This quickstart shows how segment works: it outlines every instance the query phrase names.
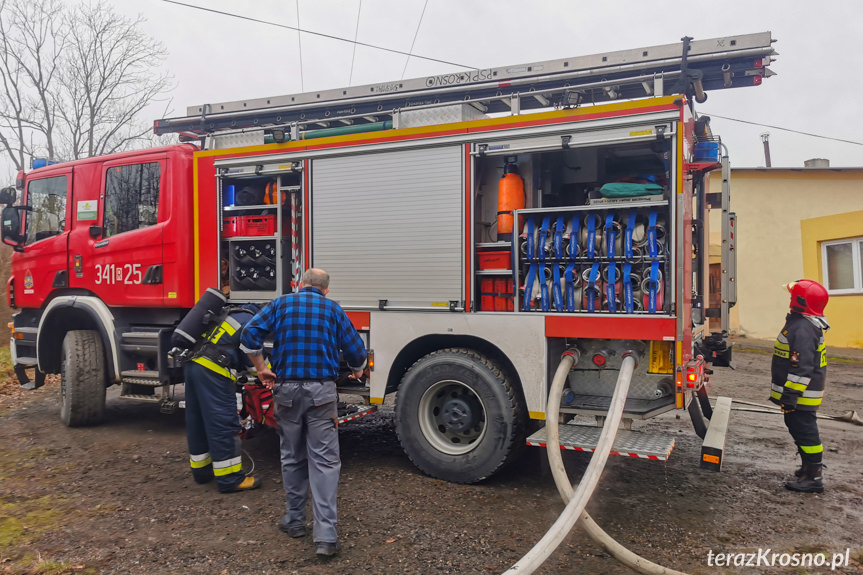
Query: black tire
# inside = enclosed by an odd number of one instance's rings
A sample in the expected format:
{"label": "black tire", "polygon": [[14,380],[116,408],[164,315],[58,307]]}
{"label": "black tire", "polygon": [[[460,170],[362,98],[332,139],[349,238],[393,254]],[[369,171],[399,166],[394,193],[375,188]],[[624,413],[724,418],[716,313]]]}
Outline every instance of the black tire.
{"label": "black tire", "polygon": [[430,476],[456,483],[474,483],[489,477],[512,460],[524,445],[524,409],[513,386],[501,369],[479,353],[463,348],[451,348],[434,352],[418,360],[403,377],[396,398],[396,430],[403,450],[419,469]]}
{"label": "black tire", "polygon": [[61,363],[61,419],[66,426],[73,427],[93,425],[103,422],[106,392],[105,377],[105,361],[102,341],[98,333],[91,330],[68,331],[63,341]]}

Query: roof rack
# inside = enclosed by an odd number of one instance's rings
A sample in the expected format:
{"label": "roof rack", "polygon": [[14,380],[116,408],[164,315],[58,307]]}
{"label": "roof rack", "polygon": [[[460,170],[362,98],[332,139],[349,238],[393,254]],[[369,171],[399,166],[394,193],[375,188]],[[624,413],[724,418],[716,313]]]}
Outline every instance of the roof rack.
{"label": "roof rack", "polygon": [[528,109],[575,107],[583,104],[661,96],[679,93],[701,102],[710,90],[756,85],[774,73],[767,68],[776,54],[770,32],[694,41],[687,36],[679,43],[519,65],[454,72],[413,79],[291,95],[198,105],[187,108],[187,116],[156,120],[153,126],[156,134],[179,133],[191,138],[227,131],[278,127],[315,125],[316,128],[393,121],[396,128],[399,111],[465,104],[483,113],[508,113],[516,115]]}

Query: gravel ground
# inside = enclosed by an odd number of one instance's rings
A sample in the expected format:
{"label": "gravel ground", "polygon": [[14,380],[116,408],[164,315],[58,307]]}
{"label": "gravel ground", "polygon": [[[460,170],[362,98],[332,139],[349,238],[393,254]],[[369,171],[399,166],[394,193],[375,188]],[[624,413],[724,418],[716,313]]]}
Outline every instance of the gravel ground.
{"label": "gravel ground", "polygon": [[[277,437],[267,432],[243,443],[264,486],[255,492],[219,495],[213,485],[195,485],[188,472],[182,412],[164,416],[154,405],[129,402],[109,396],[106,423],[94,428],[68,429],[59,422],[59,383],[52,377],[44,388],[23,394],[11,380],[0,386],[0,573],[209,574],[412,574],[501,573],[528,551],[551,526],[563,508],[541,449],[529,448],[515,465],[480,485],[454,485],[424,476],[413,467],[396,440],[391,407],[340,428],[343,468],[340,496],[340,531],[345,548],[338,557],[325,562],[316,558],[311,538],[292,540],[275,528],[283,509],[283,493],[279,478]],[[749,552],[770,548],[775,553],[848,553],[850,565],[834,572],[863,574],[863,427],[826,419],[819,422],[827,452],[824,495],[796,495],[781,488],[797,464],[794,448],[779,415],[738,411],[732,414],[724,471],[717,473],[698,468],[700,444],[684,411],[633,424],[638,431],[674,435],[677,443],[668,463],[611,457],[588,510],[603,528],[632,550],[658,563],[693,574],[722,573],[830,573],[830,568],[710,567],[708,553]],[[717,368],[711,393],[766,405],[769,391],[769,355],[758,350],[735,354],[736,371]],[[551,574],[574,573],[613,574],[629,572],[576,528],[536,573]],[[822,415],[839,415],[853,409],[863,415],[863,362],[832,360]],[[571,479],[578,480],[588,463],[589,454],[563,453]]]}

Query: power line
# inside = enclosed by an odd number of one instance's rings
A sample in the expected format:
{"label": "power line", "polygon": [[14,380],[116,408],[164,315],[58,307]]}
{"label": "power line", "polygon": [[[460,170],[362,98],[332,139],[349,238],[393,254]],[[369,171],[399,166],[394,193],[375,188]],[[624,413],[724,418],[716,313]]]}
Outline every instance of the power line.
{"label": "power line", "polygon": [[411,56],[426,60],[460,67],[468,69],[478,69],[475,67],[435,58],[412,54],[399,50],[393,49],[322,33],[303,29],[283,24],[258,19],[250,17],[189,4],[175,0],[161,0],[164,2],[235,18],[277,27],[296,31],[331,39],[402,55]]}
{"label": "power line", "polygon": [[798,134],[808,136],[845,143],[863,146],[863,142],[855,141],[832,137],[820,135],[782,127],[744,120],[722,116],[717,114],[706,113],[711,117],[742,123],[759,126]]}
{"label": "power line", "polygon": [[301,82],[301,91],[304,91],[303,62],[302,57],[301,38],[300,27],[299,0],[295,0],[296,10],[298,36],[298,45]]}
{"label": "power line", "polygon": [[406,59],[401,79],[405,79],[404,78],[409,61],[414,48],[415,44],[423,19],[427,6],[429,0],[425,0],[422,12],[418,23],[412,43],[410,49],[408,57]]}
{"label": "power line", "polygon": [[349,78],[348,86],[352,86],[352,75],[354,67],[355,59],[356,47],[356,43],[358,35],[358,31],[362,6],[362,0],[359,0],[355,31],[355,34],[353,42],[353,46],[351,66]]}

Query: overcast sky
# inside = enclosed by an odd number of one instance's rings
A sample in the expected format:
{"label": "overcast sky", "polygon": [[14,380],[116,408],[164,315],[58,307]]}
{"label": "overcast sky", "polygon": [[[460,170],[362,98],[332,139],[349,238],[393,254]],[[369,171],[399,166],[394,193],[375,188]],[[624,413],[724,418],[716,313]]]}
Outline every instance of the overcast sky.
{"label": "overcast sky", "polygon": [[[700,114],[714,114],[776,127],[757,126],[713,118],[712,129],[728,145],[734,167],[764,166],[762,134],[769,131],[773,167],[800,166],[809,158],[828,158],[834,167],[863,167],[863,120],[861,116],[863,53],[857,41],[863,20],[863,3],[859,0],[738,0],[681,2],[630,0],[247,0],[180,0],[187,3],[290,26],[362,42],[478,68],[502,66],[673,43],[685,35],[700,39],[772,31],[779,56],[770,68],[778,74],[757,87],[715,91],[698,109]],[[187,106],[287,94],[423,76],[464,69],[324,38],[267,25],[202,11],[158,0],[103,0],[124,15],[145,17],[144,30],[165,45],[170,55],[165,65],[175,78],[172,116],[183,116]],[[795,134],[778,127],[854,142],[858,144]]]}

